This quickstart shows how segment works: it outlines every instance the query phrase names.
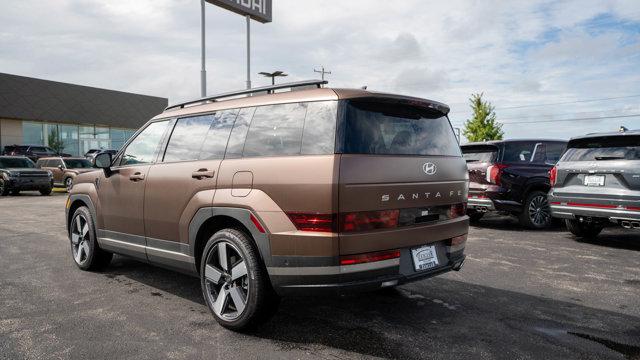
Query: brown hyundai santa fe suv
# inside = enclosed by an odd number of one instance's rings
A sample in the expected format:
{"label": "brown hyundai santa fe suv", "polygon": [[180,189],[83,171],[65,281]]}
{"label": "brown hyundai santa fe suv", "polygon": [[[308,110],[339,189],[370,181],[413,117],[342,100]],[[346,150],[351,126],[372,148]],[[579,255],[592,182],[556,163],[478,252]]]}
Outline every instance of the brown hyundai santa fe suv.
{"label": "brown hyundai santa fe suv", "polygon": [[216,320],[225,327],[239,330],[266,318],[277,307],[279,296],[293,294],[340,293],[384,288],[462,268],[468,228],[466,209],[468,178],[466,166],[447,116],[448,106],[425,99],[357,90],[324,88],[321,81],[307,81],[225,94],[169,107],[142,127],[113,158],[105,152],[96,156],[95,163],[102,171],[77,175],[67,203],[67,224],[73,258],[81,270],[95,270],[108,264],[114,252],[200,277],[203,296]]}

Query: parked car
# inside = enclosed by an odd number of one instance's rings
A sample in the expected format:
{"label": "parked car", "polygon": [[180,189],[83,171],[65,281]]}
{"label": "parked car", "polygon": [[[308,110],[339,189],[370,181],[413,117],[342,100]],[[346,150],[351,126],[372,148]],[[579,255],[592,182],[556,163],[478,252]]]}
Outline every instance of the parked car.
{"label": "parked car", "polygon": [[4,147],[4,154],[14,156],[26,156],[35,163],[39,158],[43,157],[58,156],[67,157],[71,154],[61,153],[55,151],[49,147],[36,145],[10,145]]}
{"label": "parked car", "polygon": [[114,157],[117,153],[117,150],[112,150],[106,149],[108,150],[96,149],[89,149],[84,155],[85,158],[91,160],[99,153],[102,152],[107,152],[113,155]]}
{"label": "parked car", "polygon": [[597,133],[571,139],[567,151],[559,162],[550,172],[552,188],[548,198],[553,216],[565,220],[568,229],[578,237],[596,237],[606,225],[618,224],[628,229],[640,229],[640,130],[615,133]]}
{"label": "parked car", "polygon": [[[234,92],[212,97],[210,102],[193,101],[170,107],[143,126],[113,159],[109,153],[98,153],[94,163],[104,171],[80,174],[76,178],[67,207],[67,225],[73,258],[80,269],[93,270],[109,264],[113,252],[199,276],[204,299],[218,323],[232,329],[242,329],[264,318],[276,307],[280,295],[376,290],[462,268],[469,223],[465,211],[468,186],[466,168],[444,104],[419,98],[355,90],[320,88],[327,82],[309,81]],[[273,93],[277,89],[304,86],[317,88]]]}
{"label": "parked car", "polygon": [[38,191],[43,195],[48,195],[52,192],[53,183],[51,173],[45,170],[37,169],[34,163],[26,157],[22,156],[0,156],[0,196],[5,196],[10,193],[16,195],[21,191],[29,191],[34,190]]}
{"label": "parked car", "polygon": [[85,158],[67,157],[69,158],[57,157],[50,157],[46,158],[40,158],[36,163],[36,167],[51,171],[53,178],[54,186],[64,186],[69,191],[73,185],[73,181],[78,174],[96,170],[91,162]]}
{"label": "parked car", "polygon": [[541,139],[529,139],[527,140],[506,140],[475,143],[469,143],[461,146],[463,156],[466,161],[469,173],[469,196],[467,213],[472,221],[478,221],[486,212],[495,211],[515,215],[523,226],[534,229],[541,229],[550,226],[552,220],[547,200],[547,193],[550,189],[549,176],[549,171],[558,160],[566,148],[566,141]]}

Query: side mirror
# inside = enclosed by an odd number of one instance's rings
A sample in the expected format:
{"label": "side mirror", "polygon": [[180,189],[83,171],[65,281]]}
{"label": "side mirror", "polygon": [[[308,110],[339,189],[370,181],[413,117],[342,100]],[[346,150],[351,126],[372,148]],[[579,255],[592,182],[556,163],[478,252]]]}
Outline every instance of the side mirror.
{"label": "side mirror", "polygon": [[106,152],[101,152],[96,155],[93,159],[93,165],[98,168],[105,169],[109,169],[111,166],[112,162],[112,158],[110,153]]}
{"label": "side mirror", "polygon": [[61,170],[63,170],[63,166],[62,165],[58,165],[58,169]]}

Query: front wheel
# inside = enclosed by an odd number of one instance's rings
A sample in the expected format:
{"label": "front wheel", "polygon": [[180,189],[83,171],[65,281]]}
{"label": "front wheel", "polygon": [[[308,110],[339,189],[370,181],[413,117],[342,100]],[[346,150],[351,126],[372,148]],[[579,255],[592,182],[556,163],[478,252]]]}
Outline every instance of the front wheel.
{"label": "front wheel", "polygon": [[202,292],[206,302],[217,322],[224,327],[234,330],[240,330],[248,328],[265,319],[265,315],[271,313],[269,306],[277,306],[277,302],[272,301],[274,295],[267,273],[260,261],[258,253],[250,238],[244,232],[234,229],[223,229],[212,236],[207,243],[204,250],[200,268]]}
{"label": "front wheel", "polygon": [[0,178],[0,196],[6,196],[8,195],[10,191],[6,182],[4,179]]}
{"label": "front wheel", "polygon": [[71,191],[73,184],[73,179],[70,177],[69,177],[65,179],[64,184],[67,192]]}
{"label": "front wheel", "polygon": [[565,223],[569,231],[577,237],[584,238],[595,238],[603,230],[603,226],[592,223],[587,223],[581,222],[577,220],[572,220],[566,219]]}
{"label": "front wheel", "polygon": [[474,210],[468,210],[467,214],[469,217],[471,222],[475,223],[479,221],[484,215],[485,213]]}
{"label": "front wheel", "polygon": [[94,222],[91,213],[87,207],[82,206],[75,211],[72,218],[69,230],[70,241],[73,259],[78,267],[83,270],[98,270],[108,265],[112,258],[113,254],[100,249],[97,241]]}
{"label": "front wheel", "polygon": [[550,227],[552,223],[551,213],[547,197],[547,193],[542,191],[532,191],[527,197],[522,212],[519,216],[520,223],[525,227],[532,229],[544,229]]}

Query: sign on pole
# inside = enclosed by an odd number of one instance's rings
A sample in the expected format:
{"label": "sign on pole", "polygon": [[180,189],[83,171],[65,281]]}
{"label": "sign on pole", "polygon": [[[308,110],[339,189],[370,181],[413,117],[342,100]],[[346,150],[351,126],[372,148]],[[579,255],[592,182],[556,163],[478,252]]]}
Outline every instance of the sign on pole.
{"label": "sign on pole", "polygon": [[263,23],[267,23],[272,21],[272,0],[204,0],[210,3],[244,16],[248,16],[254,20]]}

